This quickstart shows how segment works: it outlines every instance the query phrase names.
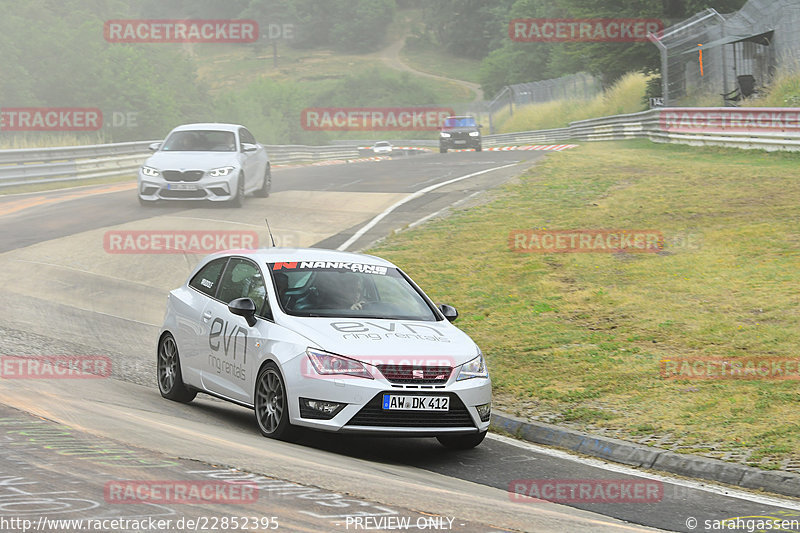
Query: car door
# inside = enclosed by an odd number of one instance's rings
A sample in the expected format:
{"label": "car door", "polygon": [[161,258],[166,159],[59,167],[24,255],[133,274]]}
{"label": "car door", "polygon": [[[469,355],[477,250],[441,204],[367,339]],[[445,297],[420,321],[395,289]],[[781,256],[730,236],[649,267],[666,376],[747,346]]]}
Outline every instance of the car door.
{"label": "car door", "polygon": [[212,260],[200,269],[196,273],[189,282],[187,287],[180,292],[179,296],[171,300],[171,306],[176,318],[176,327],[173,333],[178,345],[184,382],[197,386],[201,386],[201,365],[206,351],[202,341],[207,335],[208,322],[203,319],[203,314],[208,303],[212,301],[217,289],[221,275],[228,261],[228,256]]}
{"label": "car door", "polygon": [[[249,403],[256,376],[259,352],[266,343],[272,317],[266,297],[265,280],[259,267],[249,259],[241,257],[232,257],[221,277],[215,299],[209,300],[204,309],[202,318],[208,325],[204,342],[205,359],[201,362],[203,387],[209,391],[240,402]],[[249,326],[245,318],[232,314],[227,305],[236,298],[251,298],[256,305],[258,319],[254,326]]]}
{"label": "car door", "polygon": [[[242,150],[243,164],[246,179],[245,188],[247,193],[260,188],[265,173],[266,165],[266,152],[262,146],[257,143],[251,132],[245,128],[239,128],[240,150]],[[257,147],[256,151],[245,152],[243,148],[245,144],[253,145]]]}

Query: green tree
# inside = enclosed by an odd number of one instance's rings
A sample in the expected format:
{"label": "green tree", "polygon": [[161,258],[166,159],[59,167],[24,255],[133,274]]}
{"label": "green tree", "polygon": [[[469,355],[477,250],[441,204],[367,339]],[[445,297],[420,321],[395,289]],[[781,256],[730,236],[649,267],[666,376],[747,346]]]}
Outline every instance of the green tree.
{"label": "green tree", "polygon": [[253,133],[258,141],[265,144],[315,143],[325,139],[323,134],[303,131],[300,122],[301,110],[309,106],[310,94],[299,85],[289,82],[280,83],[267,79],[263,79],[249,85],[240,91],[222,93],[216,99],[209,120],[239,123],[247,126]]}
{"label": "green tree", "polygon": [[479,59],[484,58],[493,49],[499,47],[504,39],[508,22],[507,15],[515,0],[498,0],[494,2],[487,2],[483,0],[438,0],[426,4],[424,12],[425,30],[435,44],[442,47],[450,53],[457,56]]}
{"label": "green tree", "polygon": [[[658,49],[651,43],[620,43],[612,42],[590,43],[583,42],[561,43],[517,43],[507,38],[498,48],[491,51],[482,63],[480,79],[485,93],[492,94],[507,84],[544,80],[586,70],[602,80],[605,85],[610,85],[628,71],[658,72],[660,63]],[[506,18],[506,24],[514,18],[655,18],[663,20],[667,26],[677,23],[709,7],[713,7],[722,13],[732,12],[741,8],[747,0],[663,0],[659,2],[648,0],[562,0],[556,5],[538,0],[516,0]]]}
{"label": "green tree", "polygon": [[103,24],[106,19],[132,17],[125,4],[95,0],[64,0],[60,2],[37,0],[21,3],[8,0],[0,0],[0,8],[5,14],[0,19],[0,42],[3,52],[0,56],[0,83],[1,107],[95,107],[102,110],[106,119],[116,113],[132,114],[137,124],[102,131],[111,141],[157,138],[176,125],[202,115],[210,101],[204,88],[197,80],[195,64],[176,45],[156,44],[122,44],[106,42],[103,37]]}
{"label": "green tree", "polygon": [[343,52],[358,53],[370,51],[384,42],[387,27],[392,22],[396,8],[395,0],[253,0],[243,13],[253,17],[261,23],[279,21],[295,25],[295,38],[290,42],[291,46],[302,48],[330,47]]}

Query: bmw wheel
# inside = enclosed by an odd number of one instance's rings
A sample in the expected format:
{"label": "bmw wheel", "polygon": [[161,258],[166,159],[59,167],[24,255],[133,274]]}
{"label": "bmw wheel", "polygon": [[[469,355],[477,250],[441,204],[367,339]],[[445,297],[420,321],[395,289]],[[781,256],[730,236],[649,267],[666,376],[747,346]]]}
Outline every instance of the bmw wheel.
{"label": "bmw wheel", "polygon": [[183,382],[177,345],[171,334],[168,333],[163,336],[159,342],[157,357],[157,375],[159,388],[161,395],[165,398],[175,401],[186,403],[191,402],[195,397],[197,392],[186,387]]}
{"label": "bmw wheel", "polygon": [[269,163],[267,163],[264,176],[263,178],[262,187],[255,192],[255,195],[259,197],[268,197],[270,193],[271,187],[271,168]]}
{"label": "bmw wheel", "polygon": [[267,437],[279,439],[289,438],[292,427],[289,421],[288,403],[285,385],[279,370],[273,362],[268,362],[260,371],[256,380],[255,397],[255,414],[257,423],[262,434]]}

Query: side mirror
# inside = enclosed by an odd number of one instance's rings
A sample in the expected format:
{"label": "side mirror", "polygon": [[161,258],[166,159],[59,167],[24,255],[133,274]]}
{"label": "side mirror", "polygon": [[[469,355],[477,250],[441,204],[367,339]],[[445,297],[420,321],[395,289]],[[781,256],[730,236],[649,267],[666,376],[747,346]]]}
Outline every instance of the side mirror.
{"label": "side mirror", "polygon": [[450,322],[452,322],[457,319],[458,313],[455,307],[445,304],[439,304],[438,308],[445,318]]}
{"label": "side mirror", "polygon": [[241,148],[243,152],[253,152],[257,150],[258,146],[254,144],[248,143],[241,143]]}
{"label": "side mirror", "polygon": [[158,150],[161,146],[162,143],[160,142],[153,142],[155,143],[151,143],[148,147],[149,150],[154,152]]}
{"label": "side mirror", "polygon": [[256,308],[254,301],[249,298],[239,298],[232,301],[228,304],[228,308],[231,313],[235,315],[244,317],[250,327],[254,326],[256,322],[255,314]]}

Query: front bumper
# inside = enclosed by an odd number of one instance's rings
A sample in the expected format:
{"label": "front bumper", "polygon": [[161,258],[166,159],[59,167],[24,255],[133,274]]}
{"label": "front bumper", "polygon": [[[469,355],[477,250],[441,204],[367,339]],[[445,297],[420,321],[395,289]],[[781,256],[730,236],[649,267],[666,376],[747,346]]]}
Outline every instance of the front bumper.
{"label": "front bumper", "polygon": [[439,142],[440,148],[453,149],[476,149],[481,147],[481,137],[470,136],[466,135],[455,135],[448,138],[440,137]]}
{"label": "front bumper", "polygon": [[[375,379],[345,376],[333,378],[325,376],[311,377],[307,375],[298,379],[296,383],[287,383],[289,398],[289,412],[292,424],[328,431],[346,432],[415,437],[424,437],[451,434],[470,434],[488,430],[490,419],[481,420],[477,406],[491,403],[491,383],[489,378],[478,378],[456,381],[457,367],[452,373],[446,383],[434,385],[400,385],[392,383],[377,372],[373,373]],[[387,393],[405,395],[446,396],[450,398],[448,411],[382,410],[382,396]],[[333,418],[326,420],[302,417],[300,411],[300,397],[346,404]],[[285,369],[284,375],[301,376],[292,369]]]}
{"label": "front bumper", "polygon": [[141,199],[150,201],[163,200],[194,200],[229,201],[236,192],[237,172],[233,172],[228,176],[212,178],[204,176],[196,181],[168,180],[161,176],[148,176],[143,174],[140,169],[138,177],[138,194]]}

